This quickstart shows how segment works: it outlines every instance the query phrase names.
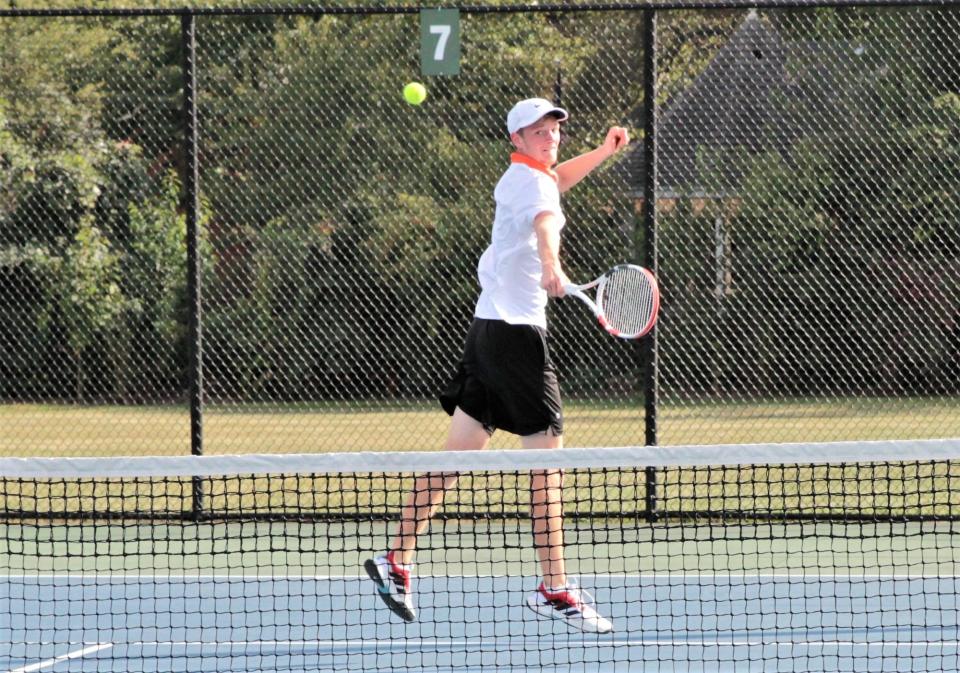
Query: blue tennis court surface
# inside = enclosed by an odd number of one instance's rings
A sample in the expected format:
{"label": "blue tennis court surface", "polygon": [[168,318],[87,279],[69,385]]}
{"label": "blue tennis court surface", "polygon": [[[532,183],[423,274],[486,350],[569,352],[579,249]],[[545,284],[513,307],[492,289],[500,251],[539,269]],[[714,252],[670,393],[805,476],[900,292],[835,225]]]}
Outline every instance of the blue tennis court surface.
{"label": "blue tennis court surface", "polygon": [[956,671],[960,662],[960,582],[957,577],[824,575],[814,573],[785,575],[594,575],[581,577],[582,585],[593,592],[599,608],[614,620],[615,633],[603,636],[574,633],[561,623],[539,618],[522,605],[537,580],[523,577],[420,577],[417,581],[419,620],[411,625],[400,622],[374,597],[369,580],[359,577],[228,576],[125,576],[118,574],[13,575],[0,578],[0,672],[288,671],[476,671],[480,670],[721,672],[732,671]]}

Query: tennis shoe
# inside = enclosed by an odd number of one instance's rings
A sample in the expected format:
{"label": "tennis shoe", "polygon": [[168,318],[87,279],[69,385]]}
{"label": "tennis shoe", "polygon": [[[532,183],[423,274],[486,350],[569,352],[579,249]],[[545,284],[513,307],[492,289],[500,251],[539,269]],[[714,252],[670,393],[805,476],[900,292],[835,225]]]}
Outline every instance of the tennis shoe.
{"label": "tennis shoe", "polygon": [[375,582],[378,594],[390,610],[409,623],[416,619],[411,584],[411,572],[393,561],[395,553],[391,551],[385,555],[369,559],[364,564],[364,568],[371,579]]}
{"label": "tennis shoe", "polygon": [[601,616],[592,605],[593,599],[587,592],[570,583],[560,591],[549,591],[542,582],[537,590],[527,597],[527,606],[539,615],[562,620],[569,626],[583,632],[604,634],[613,631],[613,625],[609,620]]}

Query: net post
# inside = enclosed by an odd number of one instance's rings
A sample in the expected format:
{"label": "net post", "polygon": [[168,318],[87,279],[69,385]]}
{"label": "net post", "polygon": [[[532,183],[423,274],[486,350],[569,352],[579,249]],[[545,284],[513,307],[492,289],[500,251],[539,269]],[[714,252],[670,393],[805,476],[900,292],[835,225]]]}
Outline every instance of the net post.
{"label": "net post", "polygon": [[556,69],[556,73],[554,85],[554,104],[557,106],[562,106],[563,89],[562,70],[562,61],[557,57],[554,62]]}
{"label": "net post", "polygon": [[[196,18],[194,14],[187,12],[181,15],[181,28],[183,55],[184,117],[184,154],[183,205],[186,218],[187,274],[188,301],[190,314],[189,323],[190,360],[189,371],[190,387],[191,455],[203,455],[203,362],[201,308],[201,279],[199,255],[198,213],[199,209],[198,189],[199,181],[198,158],[198,129],[196,83]],[[192,510],[196,517],[203,511],[203,481],[194,476]]]}
{"label": "net post", "polygon": [[[644,266],[658,276],[656,204],[657,165],[656,117],[656,9],[648,8],[643,11],[642,37],[643,51],[643,97],[644,159],[643,172],[644,186],[642,210],[644,248],[643,252]],[[657,445],[658,378],[657,345],[658,330],[655,326],[643,341],[642,352],[643,356],[642,381],[645,412],[645,445],[650,446]],[[649,522],[657,519],[656,485],[656,473],[654,468],[647,467],[645,471],[646,494],[645,499],[646,517]]]}

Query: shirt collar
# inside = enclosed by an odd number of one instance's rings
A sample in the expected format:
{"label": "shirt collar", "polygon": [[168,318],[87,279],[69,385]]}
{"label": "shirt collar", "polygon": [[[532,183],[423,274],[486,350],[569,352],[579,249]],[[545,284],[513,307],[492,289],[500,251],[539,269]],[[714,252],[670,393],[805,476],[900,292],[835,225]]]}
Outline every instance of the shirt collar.
{"label": "shirt collar", "polygon": [[555,182],[558,181],[558,177],[555,171],[548,166],[526,155],[519,152],[515,152],[510,155],[511,163],[518,163],[526,165],[551,177]]}

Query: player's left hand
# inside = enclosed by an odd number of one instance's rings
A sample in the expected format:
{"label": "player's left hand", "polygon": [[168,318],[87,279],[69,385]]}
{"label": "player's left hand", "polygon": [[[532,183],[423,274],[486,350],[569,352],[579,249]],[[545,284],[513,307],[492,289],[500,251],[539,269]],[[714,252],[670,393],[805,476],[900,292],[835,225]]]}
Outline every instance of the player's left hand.
{"label": "player's left hand", "polygon": [[626,128],[617,126],[609,128],[602,147],[607,151],[608,155],[611,156],[625,147],[629,142],[629,136]]}

